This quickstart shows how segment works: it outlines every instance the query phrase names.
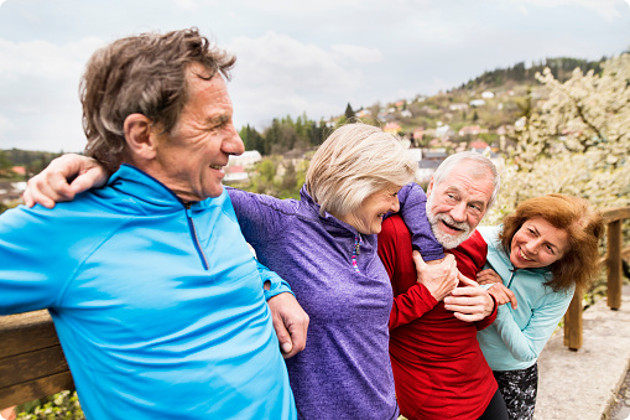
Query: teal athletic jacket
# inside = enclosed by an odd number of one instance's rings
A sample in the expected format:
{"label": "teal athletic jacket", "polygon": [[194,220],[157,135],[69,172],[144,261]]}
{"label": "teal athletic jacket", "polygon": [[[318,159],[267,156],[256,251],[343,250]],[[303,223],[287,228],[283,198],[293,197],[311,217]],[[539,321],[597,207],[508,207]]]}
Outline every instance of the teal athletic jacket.
{"label": "teal athletic jacket", "polygon": [[[132,166],[123,165],[110,179],[105,187],[82,194],[71,202],[58,204],[52,211],[39,206],[32,209],[21,207],[8,211],[0,217],[0,315],[49,308],[75,383],[83,409],[88,419],[122,418],[129,419],[295,419],[296,412],[285,366],[265,299],[290,289],[276,274],[256,262],[242,235],[229,197],[225,191],[221,196],[190,204],[183,203],[163,184]],[[272,290],[265,291],[262,284],[268,281]]]}
{"label": "teal athletic jacket", "polygon": [[487,263],[486,268],[492,268],[501,277],[503,284],[515,294],[518,304],[516,309],[512,309],[509,303],[499,306],[495,322],[489,327],[477,333],[479,343],[485,357],[492,370],[503,371],[524,369],[533,365],[567,309],[573,296],[574,289],[555,292],[544,284],[552,274],[547,268],[527,269],[514,269],[498,238],[502,226],[495,227],[481,227],[477,229],[488,246]]}

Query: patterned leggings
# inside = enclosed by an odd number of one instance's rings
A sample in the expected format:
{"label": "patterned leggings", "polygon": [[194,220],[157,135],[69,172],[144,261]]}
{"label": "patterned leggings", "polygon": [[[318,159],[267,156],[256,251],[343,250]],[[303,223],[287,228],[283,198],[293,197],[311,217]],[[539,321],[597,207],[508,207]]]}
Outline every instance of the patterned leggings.
{"label": "patterned leggings", "polygon": [[525,369],[509,371],[493,371],[496,380],[499,386],[499,390],[503,396],[509,416],[510,420],[528,420],[532,419],[536,401],[538,374],[537,363],[532,366]]}

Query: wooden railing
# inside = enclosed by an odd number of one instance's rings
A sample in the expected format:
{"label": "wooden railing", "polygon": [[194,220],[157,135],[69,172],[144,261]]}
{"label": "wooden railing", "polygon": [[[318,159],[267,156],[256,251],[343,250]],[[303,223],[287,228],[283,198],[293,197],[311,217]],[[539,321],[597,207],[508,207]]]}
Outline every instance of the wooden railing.
{"label": "wooden railing", "polygon": [[74,389],[74,384],[48,311],[44,310],[3,317],[0,317],[0,409],[30,401],[54,394],[66,389]]}
{"label": "wooden railing", "polygon": [[[607,227],[607,254],[600,259],[600,263],[606,263],[607,271],[607,303],[611,310],[617,310],[621,307],[622,285],[622,258],[627,259],[630,255],[630,248],[622,249],[622,221],[630,217],[630,207],[620,207],[606,210],[602,212],[603,219]],[[564,345],[570,349],[576,351],[582,347],[583,340],[582,325],[582,317],[583,309],[582,302],[584,294],[583,290],[576,289],[573,297],[564,319]]]}
{"label": "wooden railing", "polygon": [[[74,385],[51,319],[47,311],[39,311],[0,318],[0,408],[11,406],[47,396],[68,389],[73,389]],[[621,221],[630,217],[630,207],[606,210],[603,214],[608,228],[608,252],[606,258],[608,269],[608,305],[614,310],[619,309],[621,305],[621,261],[622,255],[630,254],[630,249],[622,250]],[[564,342],[570,349],[577,350],[582,346],[582,291],[576,291],[573,300],[565,317],[565,331]]]}

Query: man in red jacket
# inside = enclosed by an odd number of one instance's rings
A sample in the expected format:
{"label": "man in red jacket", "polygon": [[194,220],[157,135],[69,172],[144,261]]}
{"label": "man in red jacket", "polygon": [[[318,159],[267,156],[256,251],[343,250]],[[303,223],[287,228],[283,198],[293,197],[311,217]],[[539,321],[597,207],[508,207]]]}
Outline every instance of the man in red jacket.
{"label": "man in red jacket", "polygon": [[490,325],[496,317],[496,307],[489,293],[472,281],[485,264],[487,247],[475,229],[495,197],[499,186],[498,174],[493,164],[483,156],[470,152],[454,154],[446,159],[434,173],[427,190],[427,214],[433,233],[446,250],[455,257],[459,272],[467,278],[462,284],[447,278],[436,280],[435,276],[424,282],[418,279],[427,266],[416,251],[412,257],[412,236],[400,216],[389,217],[384,223],[378,240],[380,256],[392,281],[395,299],[390,318],[390,353],[396,386],[396,392],[402,415],[410,419],[448,419],[507,418],[503,401],[492,373],[478,345],[475,332]]}

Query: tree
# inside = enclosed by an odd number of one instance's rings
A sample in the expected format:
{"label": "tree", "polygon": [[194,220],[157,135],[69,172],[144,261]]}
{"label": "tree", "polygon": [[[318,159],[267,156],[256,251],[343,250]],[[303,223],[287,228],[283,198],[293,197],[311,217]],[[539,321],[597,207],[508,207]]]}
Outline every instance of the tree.
{"label": "tree", "polygon": [[353,120],[355,117],[355,113],[353,109],[352,108],[350,103],[347,103],[347,106],[344,114],[347,121],[353,121]]}
{"label": "tree", "polygon": [[591,69],[585,74],[577,67],[567,81],[561,83],[548,68],[536,77],[548,91],[548,96],[532,106],[530,115],[522,128],[514,129],[509,135],[516,146],[510,151],[502,176],[504,185],[496,205],[489,214],[489,223],[498,221],[501,216],[513,210],[517,203],[528,198],[553,192],[558,192],[586,198],[597,208],[627,205],[630,198],[630,164],[628,156],[630,144],[630,54],[623,54],[601,63],[601,72]]}

